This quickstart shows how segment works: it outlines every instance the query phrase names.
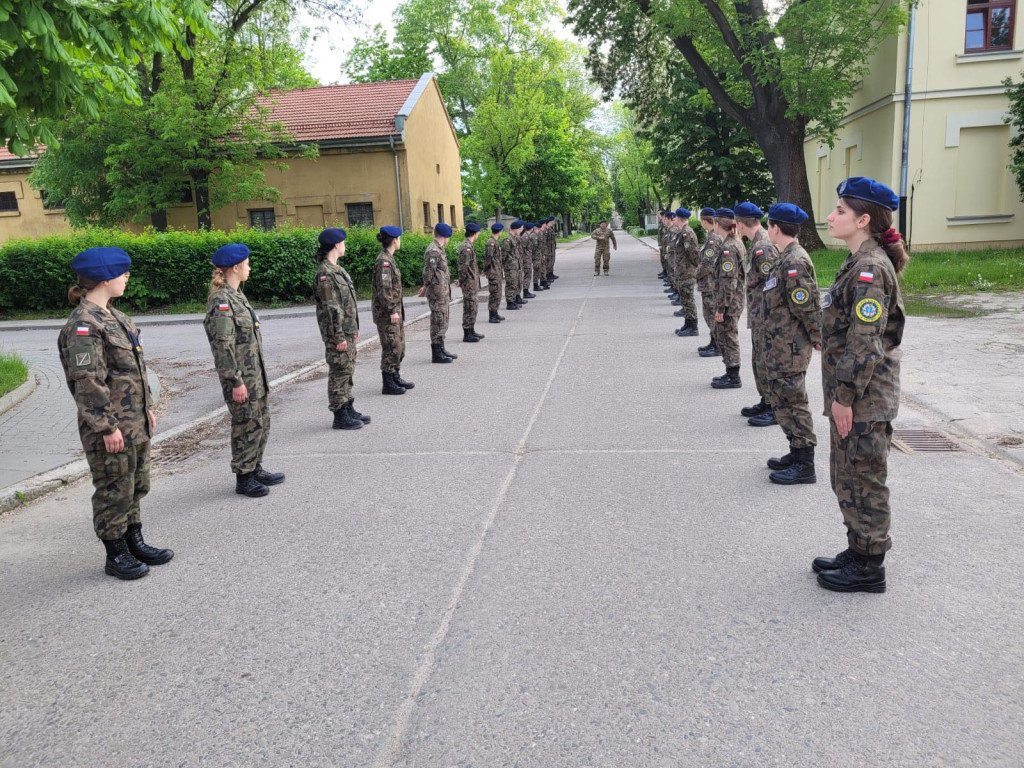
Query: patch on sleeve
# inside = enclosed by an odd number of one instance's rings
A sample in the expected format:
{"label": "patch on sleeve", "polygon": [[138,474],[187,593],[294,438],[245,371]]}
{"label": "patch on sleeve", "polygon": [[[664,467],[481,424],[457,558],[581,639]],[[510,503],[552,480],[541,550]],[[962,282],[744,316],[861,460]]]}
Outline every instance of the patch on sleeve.
{"label": "patch on sleeve", "polygon": [[763,256],[764,252],[763,249],[759,249],[755,251],[755,255],[759,256]]}
{"label": "patch on sleeve", "polygon": [[709,259],[713,258],[714,252],[713,248],[707,248],[704,252],[704,258]]}
{"label": "patch on sleeve", "polygon": [[[729,260],[722,261],[721,267],[722,271],[728,274],[733,271],[735,266],[733,262]],[[727,255],[728,252],[722,252]]]}
{"label": "patch on sleeve", "polygon": [[768,275],[772,270],[772,266],[770,262],[765,261],[760,265],[760,270],[764,275]]}
{"label": "patch on sleeve", "polygon": [[865,298],[858,302],[855,308],[857,318],[866,323],[875,323],[882,317],[882,306],[878,300],[871,298]]}
{"label": "patch on sleeve", "polygon": [[221,303],[217,308],[221,311],[228,311],[230,308],[229,304],[225,303]]}
{"label": "patch on sleeve", "polygon": [[320,277],[320,281],[323,282],[327,281],[329,279],[327,275],[323,275]]}
{"label": "patch on sleeve", "polygon": [[730,250],[728,249],[723,249],[722,253],[724,257],[725,256],[729,256],[730,254]]}
{"label": "patch on sleeve", "polygon": [[794,304],[801,305],[806,304],[810,297],[809,292],[803,288],[796,288],[791,293],[791,298]]}
{"label": "patch on sleeve", "polygon": [[832,304],[832,296],[831,292],[827,292],[822,298],[821,303],[822,308],[829,308]]}
{"label": "patch on sleeve", "polygon": [[795,277],[799,274],[797,269],[789,269],[787,272],[787,276],[790,277]]}
{"label": "patch on sleeve", "polygon": [[91,352],[85,351],[87,352],[74,352],[74,367],[79,368],[84,368],[92,366],[92,359]]}
{"label": "patch on sleeve", "polygon": [[874,277],[872,272],[863,271],[860,272],[858,280],[862,282],[873,283],[873,277]]}
{"label": "patch on sleeve", "polygon": [[88,326],[78,326],[76,329],[76,336],[88,336],[90,332]]}

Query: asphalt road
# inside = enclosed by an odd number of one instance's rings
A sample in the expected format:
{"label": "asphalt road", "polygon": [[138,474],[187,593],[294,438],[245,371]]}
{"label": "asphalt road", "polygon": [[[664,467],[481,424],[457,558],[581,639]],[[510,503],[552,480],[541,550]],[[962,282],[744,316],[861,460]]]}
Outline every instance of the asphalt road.
{"label": "asphalt road", "polygon": [[[818,454],[819,484],[786,489],[768,484],[763,460],[784,448],[780,430],[748,428],[737,410],[755,399],[749,376],[741,390],[715,391],[707,385],[722,363],[696,357],[697,339],[677,339],[652,252],[623,234],[610,277],[594,277],[587,247],[559,255],[559,283],[499,326],[477,325],[488,338],[476,345],[457,342],[457,311],[448,346],[461,357],[452,365],[431,365],[425,329],[413,330],[403,374],[418,386],[404,397],[381,397],[376,354],[364,355],[356,371],[356,406],[374,420],[358,433],[331,431],[322,376],[281,388],[272,396],[273,428],[265,465],[289,476],[263,500],[234,495],[224,426],[202,433],[157,470],[144,510],[146,538],[177,550],[175,560],[136,583],[120,583],[102,574],[102,551],[91,533],[88,484],[79,484],[0,520],[0,675],[0,766],[856,766],[1020,766],[1024,752],[1024,568],[1019,553],[1024,478],[1003,464],[975,453],[893,455],[890,465],[895,546],[887,561],[889,591],[883,595],[836,595],[816,587],[809,560],[844,548],[844,531],[827,479],[827,450]],[[927,421],[928,414],[904,412],[901,421]],[[811,387],[812,407],[821,411],[820,388]],[[820,438],[827,446],[827,424],[816,416]]]}

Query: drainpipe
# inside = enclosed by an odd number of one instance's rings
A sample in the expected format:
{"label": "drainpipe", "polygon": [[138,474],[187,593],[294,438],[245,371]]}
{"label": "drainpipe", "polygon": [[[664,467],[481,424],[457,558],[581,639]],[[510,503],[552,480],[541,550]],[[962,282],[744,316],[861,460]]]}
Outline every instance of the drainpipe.
{"label": "drainpipe", "polygon": [[398,157],[393,135],[389,139],[390,147],[393,153],[395,169],[396,195],[399,219],[399,228],[405,230],[403,210],[401,196],[401,191],[399,167]]}
{"label": "drainpipe", "polygon": [[904,234],[907,230],[908,217],[907,206],[907,197],[909,154],[909,149],[912,91],[916,9],[916,3],[911,5],[910,17],[908,25],[908,37],[904,95],[904,112],[899,200],[899,231]]}

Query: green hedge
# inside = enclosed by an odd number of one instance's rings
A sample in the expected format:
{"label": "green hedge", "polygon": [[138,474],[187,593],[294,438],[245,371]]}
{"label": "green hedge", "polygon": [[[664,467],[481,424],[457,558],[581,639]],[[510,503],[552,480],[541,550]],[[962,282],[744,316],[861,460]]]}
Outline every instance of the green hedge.
{"label": "green hedge", "polygon": [[[0,310],[38,310],[67,308],[66,289],[76,281],[70,266],[73,255],[88,248],[101,245],[121,247],[132,256],[132,277],[120,305],[130,311],[187,301],[205,301],[211,271],[210,256],[220,246],[229,242],[245,243],[251,250],[252,274],[244,290],[251,299],[261,301],[311,301],[319,229],[287,227],[272,232],[241,228],[233,232],[147,232],[136,234],[116,230],[88,229],[65,235],[7,242],[0,250]],[[370,287],[372,266],[381,248],[376,239],[377,229],[349,228],[343,264],[361,290]],[[433,237],[419,232],[405,232],[396,259],[407,287],[421,284],[424,251]],[[456,277],[456,252],[464,235],[457,233],[447,247],[452,274]],[[484,252],[486,232],[480,232],[476,246],[481,261]]]}

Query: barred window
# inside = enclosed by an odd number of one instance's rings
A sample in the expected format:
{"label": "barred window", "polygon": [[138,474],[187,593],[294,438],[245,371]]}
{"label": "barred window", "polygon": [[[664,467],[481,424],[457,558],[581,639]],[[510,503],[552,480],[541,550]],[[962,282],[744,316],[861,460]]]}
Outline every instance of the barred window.
{"label": "barred window", "polygon": [[268,209],[248,209],[250,226],[255,229],[269,230],[273,230],[277,224],[273,207]]}
{"label": "barred window", "polygon": [[0,212],[18,212],[19,210],[17,198],[15,192],[0,192]]}
{"label": "barred window", "polygon": [[968,0],[967,5],[965,40],[965,52],[976,52],[1010,50],[1013,44],[1013,29],[1016,0]]}
{"label": "barred window", "polygon": [[46,191],[42,190],[40,194],[43,207],[46,210],[63,210],[65,207],[65,202],[62,200],[51,199]]}
{"label": "barred window", "polygon": [[347,217],[349,226],[353,226],[357,225],[369,227],[374,227],[374,216],[372,203],[354,203],[346,205],[347,211]]}

